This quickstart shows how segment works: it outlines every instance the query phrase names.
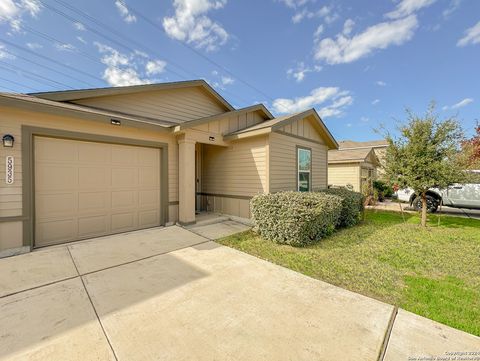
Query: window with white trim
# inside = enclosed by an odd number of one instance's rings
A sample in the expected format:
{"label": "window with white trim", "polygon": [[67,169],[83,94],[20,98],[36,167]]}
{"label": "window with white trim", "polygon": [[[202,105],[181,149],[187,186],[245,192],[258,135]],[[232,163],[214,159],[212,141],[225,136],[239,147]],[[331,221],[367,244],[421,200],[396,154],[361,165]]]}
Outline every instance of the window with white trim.
{"label": "window with white trim", "polygon": [[297,190],[303,192],[307,192],[311,190],[311,150],[304,148],[297,148]]}

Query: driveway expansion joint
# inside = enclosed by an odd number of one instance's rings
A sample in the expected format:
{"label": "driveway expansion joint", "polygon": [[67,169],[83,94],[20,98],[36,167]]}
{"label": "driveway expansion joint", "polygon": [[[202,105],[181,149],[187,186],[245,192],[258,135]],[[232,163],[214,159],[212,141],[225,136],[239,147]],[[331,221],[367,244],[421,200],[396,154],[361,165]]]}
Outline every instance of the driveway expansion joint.
{"label": "driveway expansion joint", "polygon": [[398,311],[398,307],[394,305],[394,308],[388,324],[387,327],[385,334],[384,339],[382,343],[381,348],[378,359],[378,361],[384,361],[384,360],[391,335]]}

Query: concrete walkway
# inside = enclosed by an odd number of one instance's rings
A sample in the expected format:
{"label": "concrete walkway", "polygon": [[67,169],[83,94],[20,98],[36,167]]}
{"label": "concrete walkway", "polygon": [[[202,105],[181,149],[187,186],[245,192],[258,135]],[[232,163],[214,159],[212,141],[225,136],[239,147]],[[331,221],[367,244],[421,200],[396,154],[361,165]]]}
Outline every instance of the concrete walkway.
{"label": "concrete walkway", "polygon": [[0,360],[265,360],[279,361],[286,360],[407,360],[411,357],[444,356],[446,352],[480,351],[480,338],[473,336],[401,310],[397,313],[393,306],[339,288],[215,243],[210,238],[245,229],[243,225],[230,221],[194,227],[191,231],[175,226],[135,232],[49,248],[28,254],[0,260]]}

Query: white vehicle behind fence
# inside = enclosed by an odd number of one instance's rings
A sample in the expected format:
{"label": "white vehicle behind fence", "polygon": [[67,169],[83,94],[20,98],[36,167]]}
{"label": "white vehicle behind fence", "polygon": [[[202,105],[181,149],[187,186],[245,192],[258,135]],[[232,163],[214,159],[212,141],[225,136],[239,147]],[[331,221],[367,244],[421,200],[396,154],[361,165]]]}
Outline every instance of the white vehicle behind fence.
{"label": "white vehicle behind fence", "polygon": [[[480,209],[480,183],[469,183],[467,184],[455,184],[447,188],[442,190],[435,188],[430,189],[427,193],[427,210],[432,213],[437,211],[438,207],[441,205],[458,208]],[[421,210],[422,206],[422,201],[420,196],[411,189],[408,188],[397,191],[398,199],[408,203],[417,210]]]}

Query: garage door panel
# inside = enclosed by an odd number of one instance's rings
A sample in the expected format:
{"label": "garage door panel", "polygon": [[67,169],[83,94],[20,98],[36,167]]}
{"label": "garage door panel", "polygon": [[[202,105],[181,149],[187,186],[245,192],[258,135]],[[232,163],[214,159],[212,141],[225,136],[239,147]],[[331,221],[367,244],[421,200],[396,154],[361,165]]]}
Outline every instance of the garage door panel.
{"label": "garage door panel", "polygon": [[103,192],[78,192],[78,212],[81,214],[87,212],[97,211],[104,212],[110,208],[110,193],[105,191]]}
{"label": "garage door panel", "polygon": [[64,193],[44,194],[38,192],[36,199],[36,208],[38,213],[38,217],[41,219],[42,215],[47,215],[51,217],[56,215],[62,217],[68,216],[72,216],[74,212],[73,211],[75,204],[75,194],[71,192]]}
{"label": "garage door panel", "polygon": [[138,184],[138,169],[133,167],[129,168],[118,168],[116,167],[111,169],[111,185],[114,187],[136,187]]}
{"label": "garage door panel", "polygon": [[66,242],[160,225],[161,220],[160,193],[160,150],[127,145],[119,145],[39,137],[35,137],[34,144],[35,174],[35,246],[40,246]]}
{"label": "garage door panel", "polygon": [[160,219],[160,216],[159,211],[155,210],[151,210],[149,211],[139,211],[139,217],[138,215],[139,222],[139,226],[142,227],[151,227],[159,223]]}
{"label": "garage door panel", "polygon": [[138,150],[136,150],[132,151],[131,147],[127,148],[123,146],[114,146],[116,145],[112,146],[112,155],[111,153],[112,160],[112,164],[119,165],[135,165],[137,164],[138,156]]}
{"label": "garage door panel", "polygon": [[74,217],[69,219],[58,219],[47,221],[40,221],[37,223],[36,232],[35,236],[42,240],[42,245],[47,245],[60,243],[67,242],[75,237],[77,233],[77,221]]}
{"label": "garage door panel", "polygon": [[79,238],[86,238],[92,236],[97,236],[110,233],[109,230],[109,217],[102,214],[102,215],[86,217],[82,217],[78,219],[78,232]]}
{"label": "garage door panel", "polygon": [[155,206],[159,202],[160,192],[156,189],[153,189],[149,190],[141,190],[138,195],[139,199],[138,202],[139,208]]}
{"label": "garage door panel", "polygon": [[155,149],[149,148],[139,148],[138,153],[138,164],[144,166],[153,167],[154,165],[159,163],[159,154]]}
{"label": "garage door panel", "polygon": [[137,216],[137,212],[125,212],[127,213],[112,214],[111,218],[111,222],[112,232],[119,232],[131,230],[135,229],[139,226],[136,221]]}
{"label": "garage door panel", "polygon": [[125,208],[125,207],[130,208],[136,207],[137,201],[137,194],[136,196],[137,191],[133,190],[125,190],[123,191],[116,191],[112,192],[111,202],[112,208],[112,209]]}
{"label": "garage door panel", "polygon": [[106,147],[105,144],[100,143],[86,142],[77,142],[78,152],[78,159],[80,162],[84,162],[93,164],[98,163],[98,164],[111,163],[111,147]]}
{"label": "garage door panel", "polygon": [[72,147],[71,142],[67,140],[57,139],[56,138],[56,142],[50,142],[51,138],[47,138],[35,137],[35,156],[36,160],[45,161],[53,160],[59,162],[72,162],[77,161],[77,150],[75,146]]}
{"label": "garage door panel", "polygon": [[139,171],[139,185],[142,187],[153,187],[157,184],[159,183],[159,175],[156,171],[155,169],[144,167],[146,168],[140,168]]}
{"label": "garage door panel", "polygon": [[52,164],[48,163],[43,165],[43,167],[38,170],[35,175],[35,188],[37,191],[50,190],[63,190],[74,189],[78,185],[77,178],[77,169],[71,166]]}
{"label": "garage door panel", "polygon": [[103,188],[108,187],[111,183],[109,170],[102,166],[90,167],[80,166],[78,169],[78,184],[81,189],[98,189],[99,186]]}

